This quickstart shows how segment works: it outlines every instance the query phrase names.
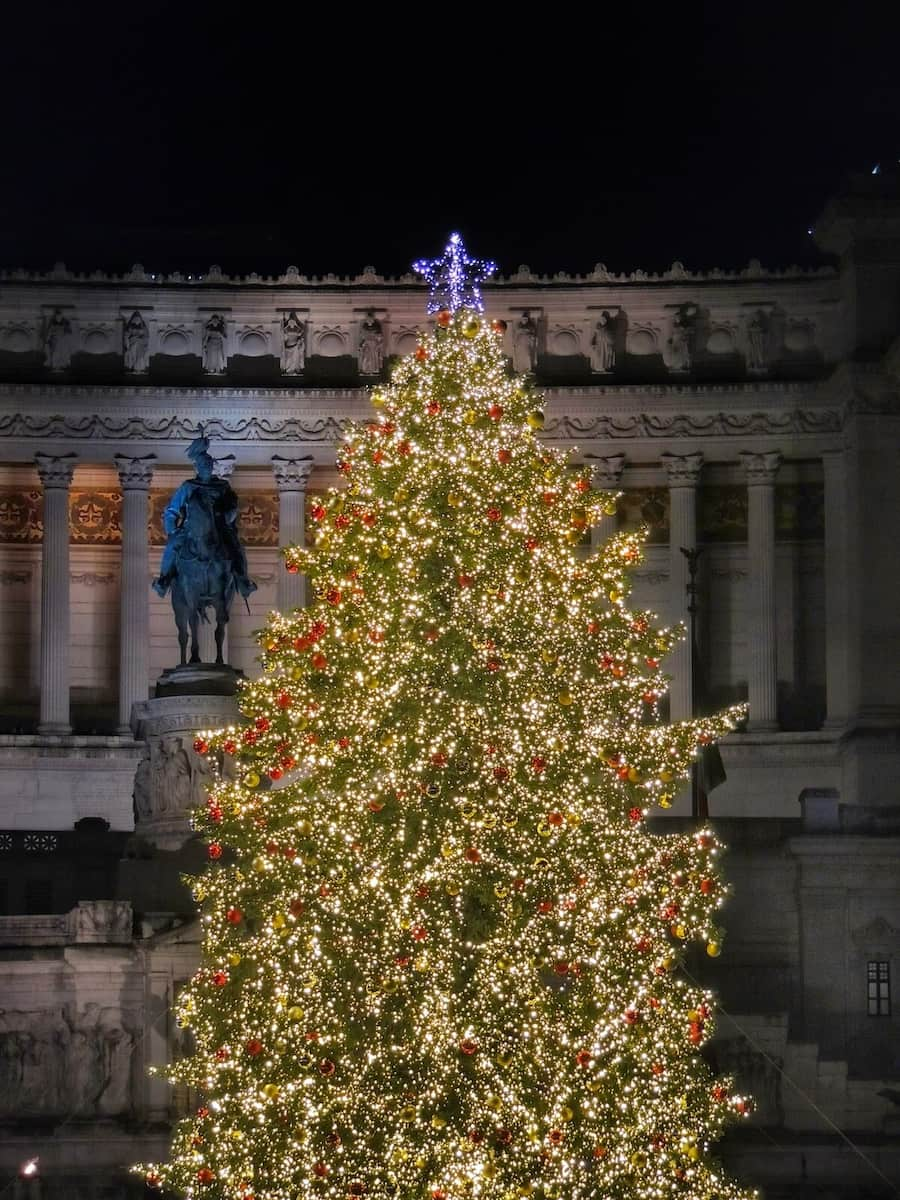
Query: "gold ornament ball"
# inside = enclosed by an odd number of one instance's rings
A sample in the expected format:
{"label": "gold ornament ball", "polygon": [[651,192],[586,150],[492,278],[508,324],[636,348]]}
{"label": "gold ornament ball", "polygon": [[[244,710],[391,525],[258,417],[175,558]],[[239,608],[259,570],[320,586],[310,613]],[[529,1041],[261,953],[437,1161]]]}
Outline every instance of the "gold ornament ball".
{"label": "gold ornament ball", "polygon": [[470,340],[475,338],[478,334],[480,330],[480,321],[475,317],[468,317],[462,322],[461,329],[463,336]]}
{"label": "gold ornament ball", "polygon": [[721,953],[721,944],[715,941],[711,941],[707,944],[706,951],[707,955],[714,958],[719,956]]}
{"label": "gold ornament ball", "polygon": [[526,416],[526,422],[529,428],[536,431],[544,428],[545,418],[543,411],[539,410],[534,410]]}

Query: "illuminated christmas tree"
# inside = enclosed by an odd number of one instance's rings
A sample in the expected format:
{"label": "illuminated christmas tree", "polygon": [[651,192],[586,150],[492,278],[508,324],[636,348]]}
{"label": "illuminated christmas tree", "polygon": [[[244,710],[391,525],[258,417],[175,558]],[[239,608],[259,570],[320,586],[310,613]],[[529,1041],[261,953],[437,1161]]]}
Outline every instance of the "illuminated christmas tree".
{"label": "illuminated christmas tree", "polygon": [[307,609],[272,616],[260,637],[264,671],[241,695],[246,724],[197,741],[220,769],[197,825],[209,842],[210,868],[193,883],[204,931],[202,965],[180,999],[178,1020],[193,1031],[197,1051],[169,1068],[171,1077],[198,1089],[203,1105],[176,1130],[170,1163],[146,1168],[149,1181],[190,1197],[268,1200],[547,1198],[746,1197],[711,1158],[710,1146],[750,1102],[711,1075],[699,1052],[712,1030],[713,999],[680,969],[688,944],[699,941],[714,956],[723,936],[713,921],[725,893],[717,865],[720,847],[711,830],[665,836],[648,832],[645,817],[672,802],[698,747],[731,729],[741,710],[676,726],[659,722],[663,658],[681,632],[654,626],[651,614],[629,609],[629,571],[642,560],[642,536],[620,532],[589,553],[584,533],[614,508],[614,496],[592,490],[589,473],[539,442],[544,415],[527,382],[511,374],[501,349],[503,324],[483,317],[472,264],[456,238],[431,270],[434,327],[373,398],[373,420],[348,431],[337,465],[346,482],[311,508],[316,544],[287,551],[287,568],[307,572],[316,601]]}

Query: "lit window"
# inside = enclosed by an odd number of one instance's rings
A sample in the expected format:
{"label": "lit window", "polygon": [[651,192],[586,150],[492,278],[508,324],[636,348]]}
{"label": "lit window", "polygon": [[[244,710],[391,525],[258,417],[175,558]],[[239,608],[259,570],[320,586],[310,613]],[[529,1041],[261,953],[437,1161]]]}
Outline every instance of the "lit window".
{"label": "lit window", "polygon": [[867,970],[867,1010],[869,1016],[890,1016],[890,981],[889,962],[884,960],[868,961]]}

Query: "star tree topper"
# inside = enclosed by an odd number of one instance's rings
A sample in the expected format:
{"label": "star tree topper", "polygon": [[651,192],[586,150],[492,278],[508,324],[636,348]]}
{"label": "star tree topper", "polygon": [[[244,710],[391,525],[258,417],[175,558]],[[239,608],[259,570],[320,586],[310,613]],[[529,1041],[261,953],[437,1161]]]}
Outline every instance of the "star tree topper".
{"label": "star tree topper", "polygon": [[430,286],[431,294],[426,310],[431,314],[447,308],[452,312],[464,307],[483,312],[484,307],[479,284],[497,270],[494,262],[471,258],[467,255],[461,236],[453,232],[442,256],[433,260],[419,260],[413,264],[413,269],[424,277]]}

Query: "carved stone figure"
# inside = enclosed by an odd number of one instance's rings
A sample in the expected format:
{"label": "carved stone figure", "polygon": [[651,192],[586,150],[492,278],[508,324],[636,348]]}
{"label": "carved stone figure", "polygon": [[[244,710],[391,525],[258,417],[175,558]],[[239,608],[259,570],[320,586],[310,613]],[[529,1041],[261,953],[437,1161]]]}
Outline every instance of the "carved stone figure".
{"label": "carved stone figure", "polygon": [[148,370],[149,358],[149,332],[146,324],[140,312],[135,310],[124,324],[123,333],[123,350],[124,368],[126,372],[138,374],[144,373]]}
{"label": "carved stone figure", "polygon": [[43,341],[47,365],[51,371],[62,371],[69,366],[71,355],[70,336],[71,324],[63,314],[61,309],[57,308],[47,322],[45,328]]}
{"label": "carved stone figure", "polygon": [[100,1073],[103,1084],[98,1100],[98,1110],[100,1115],[108,1116],[119,1115],[131,1108],[132,1061],[135,1039],[131,1032],[122,1025],[118,1012],[110,1007],[101,1010],[97,1033]]}
{"label": "carved stone figure", "polygon": [[187,752],[179,738],[164,738],[160,741],[154,791],[157,814],[181,814],[189,811],[192,795],[192,776],[191,765]]}
{"label": "carved stone figure", "polygon": [[381,323],[375,316],[373,310],[369,310],[361,324],[358,360],[360,375],[378,375],[382,372],[384,357],[384,337]]}
{"label": "carved stone figure", "polygon": [[616,360],[615,335],[615,323],[609,312],[604,310],[601,314],[591,338],[591,362],[592,370],[599,373],[609,373],[615,368]]}
{"label": "carved stone figure", "polygon": [[296,312],[292,310],[282,321],[282,353],[281,364],[283,373],[289,375],[299,375],[305,370],[306,343],[306,324],[298,317]]}
{"label": "carved stone figure", "polygon": [[151,785],[151,767],[149,754],[145,753],[139,762],[135,774],[133,793],[135,816],[138,821],[149,818],[153,811]]}
{"label": "carved stone figure", "polygon": [[767,315],[763,310],[759,308],[750,321],[747,328],[748,345],[747,360],[747,366],[750,371],[763,371],[768,367],[769,349],[769,321]]}
{"label": "carved stone figure", "polygon": [[691,368],[693,357],[694,325],[697,310],[695,305],[682,305],[673,317],[670,336],[667,340],[668,354],[667,364],[672,371],[687,371]]}
{"label": "carved stone figure", "polygon": [[224,374],[227,365],[225,344],[226,332],[225,321],[221,314],[216,313],[210,318],[205,327],[202,342],[203,370],[210,374]]}
{"label": "carved stone figure", "polygon": [[216,663],[222,665],[222,646],[231,603],[236,592],[246,599],[257,587],[248,575],[246,557],[237,533],[238,499],[229,483],[214,474],[214,460],[209,453],[209,440],[201,431],[200,436],[192,442],[186,453],[195,462],[196,476],[183,483],[172,496],[163,514],[167,540],[158,578],[153,582],[153,589],[163,597],[171,586],[182,664],[186,662],[187,630],[191,632],[191,662],[199,663],[198,623],[206,608],[214,607],[216,616],[215,640],[217,652]]}
{"label": "carved stone figure", "polygon": [[525,310],[516,325],[515,330],[513,348],[513,365],[515,370],[520,373],[533,372],[537,364],[538,334],[537,322],[531,316],[529,310]]}

